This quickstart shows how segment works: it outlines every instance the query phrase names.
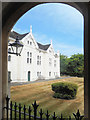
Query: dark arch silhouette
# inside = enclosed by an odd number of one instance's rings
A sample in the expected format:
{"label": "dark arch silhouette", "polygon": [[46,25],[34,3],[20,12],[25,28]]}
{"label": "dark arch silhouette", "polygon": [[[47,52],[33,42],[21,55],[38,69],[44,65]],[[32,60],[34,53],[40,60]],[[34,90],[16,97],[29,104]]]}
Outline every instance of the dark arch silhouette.
{"label": "dark arch silhouette", "polygon": [[[3,2],[2,5],[2,54],[3,52],[2,57],[2,69],[1,67],[2,71],[2,93],[1,97],[2,101],[3,101],[1,105],[2,109],[5,105],[5,100],[7,93],[7,85],[8,87],[7,78],[7,55],[8,39],[9,33],[12,28],[19,18],[25,13],[33,7],[40,4],[47,3],[47,2],[18,2],[19,3],[13,2]],[[88,45],[88,41],[90,37],[90,35],[88,34],[90,27],[87,26],[90,26],[89,22],[90,20],[90,15],[89,17],[90,11],[90,7],[88,2],[66,2],[68,3],[63,2],[66,4],[70,5],[78,10],[83,14],[84,18],[84,49],[85,65],[85,75],[84,80],[85,78],[84,84],[84,88],[85,92],[84,93],[85,99],[84,103],[85,101],[85,108],[85,112],[84,112],[86,117],[90,118],[90,114],[88,112],[90,111],[88,111],[89,109],[87,108],[90,108],[89,104],[90,102],[89,102],[90,100],[88,96],[89,96],[89,69],[90,69],[88,64],[89,62],[89,54]],[[4,111],[3,110],[0,111],[3,112],[4,115]]]}

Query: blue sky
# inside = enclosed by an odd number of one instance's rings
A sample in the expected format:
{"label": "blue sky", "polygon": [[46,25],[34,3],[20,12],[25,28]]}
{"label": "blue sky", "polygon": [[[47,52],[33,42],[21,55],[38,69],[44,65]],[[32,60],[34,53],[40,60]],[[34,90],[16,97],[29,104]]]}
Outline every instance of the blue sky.
{"label": "blue sky", "polygon": [[55,50],[55,51],[59,50],[61,54],[63,54],[69,57],[74,54],[81,53],[83,53],[83,22],[84,22],[82,14],[79,11],[72,7],[68,5],[60,3],[45,3],[47,4],[42,4],[35,7],[31,9],[27,12],[19,19],[15,25],[14,24],[13,30],[21,34],[25,33],[30,32],[30,25],[32,25],[32,30],[34,37],[35,38],[37,42],[39,42],[43,44],[49,44],[51,41],[52,39],[53,47]]}

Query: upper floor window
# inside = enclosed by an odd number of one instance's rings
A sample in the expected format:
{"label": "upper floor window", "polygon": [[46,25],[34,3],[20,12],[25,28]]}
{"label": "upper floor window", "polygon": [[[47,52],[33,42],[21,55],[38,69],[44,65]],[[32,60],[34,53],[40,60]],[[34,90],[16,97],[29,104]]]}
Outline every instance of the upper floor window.
{"label": "upper floor window", "polygon": [[27,63],[29,63],[29,58],[27,58]]}
{"label": "upper floor window", "polygon": [[9,47],[8,52],[11,52],[11,48],[10,49]]}
{"label": "upper floor window", "polygon": [[27,41],[28,46],[29,45],[32,45],[32,42],[31,41]]}
{"label": "upper floor window", "polygon": [[32,63],[32,59],[30,57],[30,65]]}
{"label": "upper floor window", "polygon": [[29,57],[29,52],[27,52],[27,57]]}
{"label": "upper floor window", "polygon": [[51,72],[49,72],[49,76],[51,76]]}
{"label": "upper floor window", "polygon": [[54,60],[54,67],[56,67],[56,60]]}
{"label": "upper floor window", "polygon": [[32,57],[32,53],[30,53],[30,57]]}
{"label": "upper floor window", "polygon": [[30,42],[30,45],[32,45],[32,42]]}
{"label": "upper floor window", "polygon": [[51,50],[48,51],[51,53]]}
{"label": "upper floor window", "polygon": [[27,44],[29,44],[29,41],[27,41]]}
{"label": "upper floor window", "polygon": [[50,67],[52,63],[52,59],[50,58],[49,58],[49,63]]}
{"label": "upper floor window", "polygon": [[11,55],[8,56],[8,61],[11,61]]}
{"label": "upper floor window", "polygon": [[37,65],[41,65],[41,56],[38,55],[37,58]]}
{"label": "upper floor window", "polygon": [[30,63],[31,65],[32,61],[32,53],[31,52],[27,52],[27,63]]}

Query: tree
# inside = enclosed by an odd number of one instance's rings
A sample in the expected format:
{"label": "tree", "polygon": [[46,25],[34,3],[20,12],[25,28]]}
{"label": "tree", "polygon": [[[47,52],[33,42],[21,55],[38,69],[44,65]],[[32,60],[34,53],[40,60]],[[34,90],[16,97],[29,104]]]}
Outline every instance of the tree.
{"label": "tree", "polygon": [[83,76],[84,72],[84,58],[83,54],[76,54],[72,55],[69,59],[68,66],[67,67],[67,71],[68,73],[67,74],[74,76]]}
{"label": "tree", "polygon": [[68,57],[64,55],[61,55],[60,53],[60,73],[62,74],[66,74],[67,72],[68,59]]}
{"label": "tree", "polygon": [[82,54],[76,54],[72,55],[69,59],[68,57],[64,55],[60,55],[60,64],[61,74],[64,74],[72,76],[84,76],[84,55]]}

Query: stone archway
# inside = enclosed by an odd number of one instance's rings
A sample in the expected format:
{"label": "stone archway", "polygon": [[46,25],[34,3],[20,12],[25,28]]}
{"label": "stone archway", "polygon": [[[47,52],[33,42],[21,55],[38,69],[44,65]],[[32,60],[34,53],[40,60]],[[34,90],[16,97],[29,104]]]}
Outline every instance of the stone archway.
{"label": "stone archway", "polygon": [[[0,62],[3,64],[0,64],[1,69],[0,74],[2,74],[2,77],[0,77],[0,81],[1,87],[2,92],[0,94],[1,98],[0,96],[0,117],[4,116],[4,113],[3,108],[5,105],[5,98],[8,93],[8,89],[7,72],[7,53],[8,43],[8,39],[9,33],[12,28],[18,19],[26,12],[33,7],[39,4],[42,4],[46,2],[32,2],[26,3],[22,2],[20,3],[12,2],[14,3],[7,2],[6,3],[2,3],[2,41],[0,41],[0,43],[2,46],[0,48],[0,53],[1,51],[0,58]],[[89,105],[89,101],[90,101],[88,97],[89,93],[89,81],[88,83],[89,79],[89,68],[88,63],[89,59],[87,58],[89,58],[88,41],[89,38],[88,33],[89,29],[88,28],[88,19],[90,19],[90,17],[88,17],[88,12],[90,12],[90,8],[88,8],[88,3],[86,3],[80,2],[82,3],[76,2],[78,3],[72,2],[66,2],[68,3],[64,3],[70,5],[77,9],[83,14],[84,18],[84,47],[85,63],[85,76],[84,80],[85,78],[84,86],[85,84],[84,88],[85,92],[84,94],[85,98],[85,117],[90,118],[90,114],[88,112],[90,107]]]}

